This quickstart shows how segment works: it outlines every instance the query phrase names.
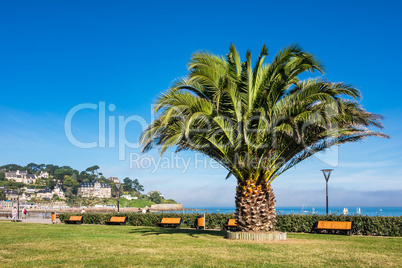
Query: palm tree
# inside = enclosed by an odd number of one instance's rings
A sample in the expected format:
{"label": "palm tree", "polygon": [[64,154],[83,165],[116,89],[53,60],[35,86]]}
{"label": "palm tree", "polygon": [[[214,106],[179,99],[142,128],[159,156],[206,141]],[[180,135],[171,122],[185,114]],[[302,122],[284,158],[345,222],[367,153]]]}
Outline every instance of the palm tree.
{"label": "palm tree", "polygon": [[360,92],[352,86],[344,83],[332,83],[321,78],[300,80],[299,76],[306,72],[316,72],[323,73],[324,67],[313,55],[306,52],[296,45],[288,46],[275,55],[270,64],[263,64],[268,52],[264,44],[253,68],[250,51],[246,52],[246,60],[242,63],[234,45],[231,45],[226,58],[206,52],[194,53],[189,63],[189,72],[187,76],[176,81],[157,99],[155,109],[157,117],[140,136],[144,152],[156,147],[160,148],[161,156],[169,147],[177,147],[176,151],[189,150],[200,152],[220,163],[228,172],[227,178],[232,175],[237,179],[236,198],[236,219],[241,231],[252,232],[272,231],[275,223],[275,198],[271,185],[272,181],[285,171],[314,154],[335,145],[359,141],[370,136],[389,137],[382,133],[371,131],[368,127],[383,128],[380,115],[369,113],[358,104]]}

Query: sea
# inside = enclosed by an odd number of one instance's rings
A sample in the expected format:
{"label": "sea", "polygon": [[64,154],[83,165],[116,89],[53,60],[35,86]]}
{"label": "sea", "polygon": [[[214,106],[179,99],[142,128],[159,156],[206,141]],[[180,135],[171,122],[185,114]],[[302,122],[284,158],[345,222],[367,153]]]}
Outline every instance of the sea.
{"label": "sea", "polygon": [[[354,207],[350,206],[348,207],[328,207],[328,214],[340,215],[344,214],[344,211],[348,215],[356,215],[379,216],[402,216],[402,207]],[[313,214],[324,215],[326,214],[326,207],[310,207],[302,206],[300,207],[276,207],[277,214],[290,214],[309,215]],[[193,210],[182,211],[179,213],[196,213],[200,214],[207,213],[235,213],[235,207],[194,207],[188,209],[195,209]]]}

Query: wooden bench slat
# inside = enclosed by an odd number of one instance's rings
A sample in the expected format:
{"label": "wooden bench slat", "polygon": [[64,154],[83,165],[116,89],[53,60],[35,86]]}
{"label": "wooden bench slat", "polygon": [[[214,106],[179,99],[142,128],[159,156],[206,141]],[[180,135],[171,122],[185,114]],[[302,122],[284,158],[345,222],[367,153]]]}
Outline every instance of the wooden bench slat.
{"label": "wooden bench slat", "polygon": [[162,218],[161,222],[156,224],[159,226],[164,227],[173,227],[180,228],[180,227],[182,220],[181,218]]}
{"label": "wooden bench slat", "polygon": [[108,222],[125,222],[126,221],[126,217],[111,217],[110,221]]}
{"label": "wooden bench slat", "polygon": [[82,221],[82,216],[70,216],[69,221]]}
{"label": "wooden bench slat", "polygon": [[342,222],[332,221],[334,222],[328,221],[319,221],[317,227],[317,229],[328,229],[345,230],[350,230],[352,226],[350,225],[353,223],[349,222]]}
{"label": "wooden bench slat", "polygon": [[124,225],[126,222],[127,217],[112,216],[109,221],[104,222],[107,224],[117,224]]}
{"label": "wooden bench slat", "polygon": [[68,220],[65,220],[66,225],[67,224],[71,224],[73,223],[77,224],[81,224],[82,220],[82,216],[70,216]]}
{"label": "wooden bench slat", "polygon": [[315,232],[317,232],[317,230],[325,230],[344,231],[348,231],[348,232],[351,236],[352,232],[352,222],[338,221],[318,221],[317,226],[315,229]]}
{"label": "wooden bench slat", "polygon": [[162,218],[161,223],[164,224],[180,224],[181,220],[181,218]]}

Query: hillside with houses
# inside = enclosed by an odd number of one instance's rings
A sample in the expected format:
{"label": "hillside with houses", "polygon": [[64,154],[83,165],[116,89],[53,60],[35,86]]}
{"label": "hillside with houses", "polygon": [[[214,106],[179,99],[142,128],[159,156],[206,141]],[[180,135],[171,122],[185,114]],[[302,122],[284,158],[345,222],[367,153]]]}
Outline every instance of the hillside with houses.
{"label": "hillside with houses", "polygon": [[156,190],[143,193],[144,188],[137,179],[131,179],[127,177],[121,182],[118,178],[113,176],[106,178],[99,170],[99,166],[94,165],[81,172],[68,166],[60,166],[49,164],[39,164],[31,163],[25,166],[11,164],[0,166],[0,200],[6,200],[15,201],[19,198],[20,202],[29,202],[33,203],[42,202],[57,202],[68,205],[97,204],[114,204],[116,196],[120,196],[122,204],[131,207],[142,207],[143,204],[148,205],[166,203],[177,203],[173,200],[166,200],[160,192]]}

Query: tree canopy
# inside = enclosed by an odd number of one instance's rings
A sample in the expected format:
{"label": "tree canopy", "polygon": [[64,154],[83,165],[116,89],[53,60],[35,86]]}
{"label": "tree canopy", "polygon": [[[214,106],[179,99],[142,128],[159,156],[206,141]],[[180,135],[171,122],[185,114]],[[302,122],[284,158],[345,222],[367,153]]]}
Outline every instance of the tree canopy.
{"label": "tree canopy", "polygon": [[144,186],[139,183],[138,179],[131,180],[129,177],[126,177],[123,181],[123,190],[125,191],[129,191],[129,192],[133,191],[137,192],[144,191]]}
{"label": "tree canopy", "polygon": [[318,152],[323,151],[335,145],[359,141],[369,136],[389,137],[382,133],[371,130],[370,127],[383,128],[381,121],[382,116],[368,112],[359,103],[360,93],[354,86],[341,82],[330,82],[321,77],[301,79],[301,74],[317,72],[323,74],[324,68],[320,61],[310,53],[304,51],[297,45],[291,45],[283,49],[273,57],[270,63],[264,64],[269,51],[264,44],[255,63],[252,62],[251,52],[247,51],[245,61],[242,62],[235,46],[231,44],[228,54],[224,57],[201,51],[193,54],[188,66],[188,76],[176,80],[156,101],[154,110],[157,114],[156,118],[141,135],[144,153],[158,146],[162,155],[169,147],[176,147],[176,151],[191,150],[200,152],[220,163],[228,172],[227,179],[231,174],[239,181],[236,193],[237,220],[242,230],[269,230],[273,227],[274,211],[274,199],[270,183],[285,171]]}

